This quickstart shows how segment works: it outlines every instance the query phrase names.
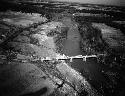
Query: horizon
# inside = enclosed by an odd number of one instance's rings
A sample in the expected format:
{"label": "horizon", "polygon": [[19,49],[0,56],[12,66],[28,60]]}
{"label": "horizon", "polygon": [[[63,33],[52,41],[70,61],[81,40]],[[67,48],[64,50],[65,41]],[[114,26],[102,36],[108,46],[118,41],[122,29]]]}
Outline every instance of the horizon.
{"label": "horizon", "polygon": [[95,4],[106,5],[110,5],[113,6],[111,5],[116,6],[124,6],[125,8],[125,0],[46,0],[49,1],[53,1],[66,2],[80,3],[85,4]]}
{"label": "horizon", "polygon": [[[48,1],[49,2],[50,1],[50,2],[53,1],[53,2],[56,2],[57,1],[57,2],[81,3],[81,4],[98,4],[98,5],[108,5],[109,6],[111,5],[111,6],[122,6],[125,7],[125,0],[31,0],[31,1],[41,1],[42,2],[42,1]],[[0,0],[5,2],[13,2],[13,1],[17,1],[18,2],[18,1],[21,1],[21,0]],[[22,0],[22,1],[27,1],[27,0]],[[28,0],[29,2],[30,0]]]}

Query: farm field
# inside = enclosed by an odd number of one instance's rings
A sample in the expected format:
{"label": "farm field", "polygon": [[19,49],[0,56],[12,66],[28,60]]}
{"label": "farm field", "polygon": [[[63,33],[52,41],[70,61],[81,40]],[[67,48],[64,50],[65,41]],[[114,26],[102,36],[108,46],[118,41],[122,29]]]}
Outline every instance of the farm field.
{"label": "farm field", "polygon": [[124,91],[125,87],[123,86],[125,82],[124,72],[125,64],[124,66],[125,58],[125,27],[124,23],[125,19],[124,7],[89,4],[70,3],[64,2],[25,2],[21,1],[19,2],[2,2],[0,5],[0,91],[1,89],[0,96],[124,96],[125,92]]}

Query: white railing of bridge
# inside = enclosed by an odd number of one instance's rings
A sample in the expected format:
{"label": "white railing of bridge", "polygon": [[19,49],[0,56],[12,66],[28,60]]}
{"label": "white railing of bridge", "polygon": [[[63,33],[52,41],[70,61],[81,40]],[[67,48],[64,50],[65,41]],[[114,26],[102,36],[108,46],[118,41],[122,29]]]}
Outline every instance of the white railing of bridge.
{"label": "white railing of bridge", "polygon": [[88,55],[84,56],[80,55],[74,56],[67,56],[63,54],[64,55],[59,55],[59,54],[55,57],[57,58],[44,57],[46,58],[42,57],[40,59],[41,61],[50,60],[65,60],[69,59],[71,63],[73,60],[74,59],[76,58],[77,60],[77,58],[82,59],[84,60],[82,61],[86,61],[87,58],[93,58],[91,57],[97,58],[99,56],[104,56],[106,54],[93,55]]}
{"label": "white railing of bridge", "polygon": [[[46,61],[50,61],[54,60],[52,61],[65,60],[70,60],[70,62],[74,61],[72,60],[76,58],[77,59],[78,58],[79,59],[83,59],[83,61],[86,61],[88,57],[89,58],[94,58],[92,57],[97,58],[100,56],[106,56],[106,54],[90,55],[89,55],[81,56],[83,55],[71,56],[67,56],[63,54],[64,55],[57,54],[56,57],[39,57],[41,58],[37,57],[35,59],[33,55],[33,57],[31,57],[30,61],[36,61],[40,60],[41,62]],[[16,61],[21,61],[28,62],[27,59],[13,59]],[[0,55],[0,59],[6,60],[7,59],[6,56],[2,55]]]}

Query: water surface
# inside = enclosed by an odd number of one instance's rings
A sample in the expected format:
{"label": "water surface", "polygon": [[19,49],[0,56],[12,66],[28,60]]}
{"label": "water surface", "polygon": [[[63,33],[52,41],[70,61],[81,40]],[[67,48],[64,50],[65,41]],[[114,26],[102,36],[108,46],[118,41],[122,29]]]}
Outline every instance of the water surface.
{"label": "water surface", "polygon": [[[100,65],[98,63],[96,58],[88,58],[86,62],[81,59],[73,59],[73,62],[70,62],[71,67],[73,67],[73,68],[81,73],[82,73],[82,75],[86,77],[93,86],[97,88],[97,89],[101,87],[102,84],[106,84],[105,82],[106,80],[102,74],[101,71],[102,70]],[[63,54],[64,54],[68,56],[84,55],[83,54],[81,51],[80,46],[80,42],[81,38],[80,34],[78,30],[78,24],[70,19],[71,18],[67,18],[67,20],[65,20],[65,22],[69,28],[67,35],[67,39],[63,41],[65,42],[64,43]]]}

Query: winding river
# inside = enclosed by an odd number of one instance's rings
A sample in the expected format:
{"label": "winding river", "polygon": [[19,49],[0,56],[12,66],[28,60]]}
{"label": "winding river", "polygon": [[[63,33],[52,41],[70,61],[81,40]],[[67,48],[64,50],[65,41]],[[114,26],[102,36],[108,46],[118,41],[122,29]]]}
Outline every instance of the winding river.
{"label": "winding river", "polygon": [[[83,76],[85,76],[92,85],[98,89],[101,88],[102,84],[105,84],[106,86],[106,80],[102,74],[101,70],[102,70],[101,66],[98,64],[96,58],[88,58],[86,62],[81,59],[73,59],[73,62],[69,62],[71,66],[72,67],[76,70],[80,72]],[[65,16],[63,23],[67,26],[69,27],[68,33],[67,34],[67,38],[64,42],[63,45],[64,43],[63,54],[64,54],[68,56],[82,55],[86,55],[82,53],[80,47],[80,42],[81,38],[80,34],[78,30],[78,23],[74,21],[69,17],[66,18]]]}

